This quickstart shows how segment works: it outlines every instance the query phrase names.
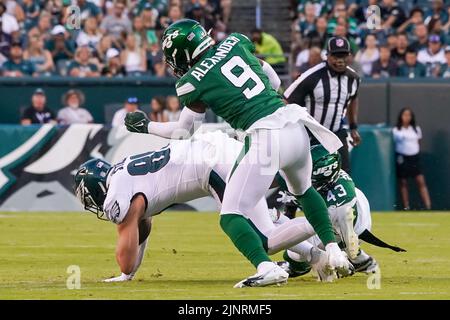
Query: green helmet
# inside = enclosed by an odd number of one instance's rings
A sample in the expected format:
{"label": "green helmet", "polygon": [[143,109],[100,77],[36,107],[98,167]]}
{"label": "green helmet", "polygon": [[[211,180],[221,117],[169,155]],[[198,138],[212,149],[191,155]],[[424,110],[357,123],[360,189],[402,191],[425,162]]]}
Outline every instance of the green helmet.
{"label": "green helmet", "polygon": [[111,168],[110,164],[100,159],[91,159],[80,166],[75,176],[75,193],[77,197],[81,202],[85,209],[96,214],[98,218],[103,220],[103,204],[105,200],[107,192],[107,180],[108,174]]}
{"label": "green helmet", "polygon": [[313,162],[312,183],[317,190],[326,189],[338,179],[340,168],[341,170],[341,160],[339,154],[336,152],[331,154],[321,145],[315,145],[311,147],[311,153]]}
{"label": "green helmet", "polygon": [[166,63],[173,69],[174,74],[178,77],[182,77],[195,63],[195,59],[203,52],[213,45],[214,41],[209,34],[197,21],[188,19],[182,19],[170,25],[164,32],[162,39],[162,49],[164,53]]}

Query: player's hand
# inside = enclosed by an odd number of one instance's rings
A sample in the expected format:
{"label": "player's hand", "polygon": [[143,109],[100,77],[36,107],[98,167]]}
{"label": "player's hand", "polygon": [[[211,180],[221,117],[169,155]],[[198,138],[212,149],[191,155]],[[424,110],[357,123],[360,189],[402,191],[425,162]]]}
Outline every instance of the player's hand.
{"label": "player's hand", "polygon": [[109,278],[102,281],[105,282],[118,282],[131,281],[133,278],[134,274],[127,275],[123,273],[119,276],[117,277]]}
{"label": "player's hand", "polygon": [[351,130],[351,135],[352,141],[350,142],[354,147],[358,146],[361,142],[361,138],[358,131],[356,129],[352,129],[354,130]]}
{"label": "player's hand", "polygon": [[125,121],[125,125],[128,131],[133,132],[141,133],[145,133],[148,134],[148,125],[150,121],[147,117],[143,112],[138,111],[136,112],[130,112],[126,114]]}

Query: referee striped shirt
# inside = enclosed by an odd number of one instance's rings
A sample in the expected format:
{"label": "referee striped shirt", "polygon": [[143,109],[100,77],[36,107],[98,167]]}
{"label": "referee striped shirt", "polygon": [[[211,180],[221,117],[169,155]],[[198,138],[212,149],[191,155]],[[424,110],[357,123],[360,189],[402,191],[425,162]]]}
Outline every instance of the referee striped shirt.
{"label": "referee striped shirt", "polygon": [[341,129],[347,106],[357,95],[360,82],[360,78],[354,70],[347,66],[347,70],[343,73],[338,73],[328,67],[327,62],[322,62],[306,71],[289,86],[285,92],[284,95],[289,103],[294,103],[307,108],[309,113],[319,122],[324,126],[334,132]]}

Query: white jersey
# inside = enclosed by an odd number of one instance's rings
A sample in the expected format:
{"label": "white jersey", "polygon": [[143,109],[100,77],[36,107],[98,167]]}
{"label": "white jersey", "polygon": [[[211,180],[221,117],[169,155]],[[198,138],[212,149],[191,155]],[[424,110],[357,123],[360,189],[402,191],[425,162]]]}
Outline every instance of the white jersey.
{"label": "white jersey", "polygon": [[241,148],[242,144],[223,133],[208,133],[191,140],[174,141],[169,145],[159,150],[131,156],[114,165],[108,178],[108,192],[103,206],[106,218],[115,223],[120,224],[128,212],[132,199],[139,194],[144,196],[146,200],[146,210],[144,219],[158,214],[173,204],[185,202],[212,194],[220,204],[221,196],[221,189],[224,189],[226,178]]}

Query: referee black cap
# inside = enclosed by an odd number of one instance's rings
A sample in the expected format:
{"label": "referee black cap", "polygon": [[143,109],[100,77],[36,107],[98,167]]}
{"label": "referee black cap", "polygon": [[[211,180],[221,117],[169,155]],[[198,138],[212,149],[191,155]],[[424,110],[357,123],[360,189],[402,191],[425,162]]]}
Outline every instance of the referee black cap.
{"label": "referee black cap", "polygon": [[329,39],[327,46],[327,50],[329,54],[348,53],[350,53],[350,46],[349,42],[346,38],[342,37],[333,37]]}

